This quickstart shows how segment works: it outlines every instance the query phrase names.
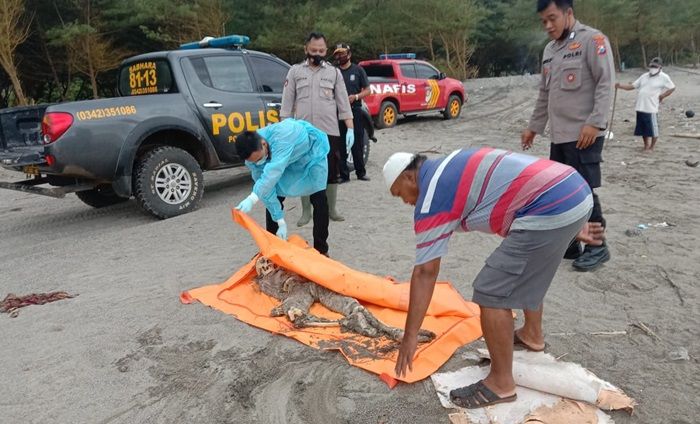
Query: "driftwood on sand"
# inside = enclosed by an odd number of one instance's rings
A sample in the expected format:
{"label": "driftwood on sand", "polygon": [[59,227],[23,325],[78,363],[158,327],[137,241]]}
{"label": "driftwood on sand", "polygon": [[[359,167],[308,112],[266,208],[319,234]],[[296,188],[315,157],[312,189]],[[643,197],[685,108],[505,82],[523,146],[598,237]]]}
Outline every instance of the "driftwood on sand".
{"label": "driftwood on sand", "polygon": [[700,134],[680,133],[678,134],[671,134],[672,137],[681,138],[700,139]]}

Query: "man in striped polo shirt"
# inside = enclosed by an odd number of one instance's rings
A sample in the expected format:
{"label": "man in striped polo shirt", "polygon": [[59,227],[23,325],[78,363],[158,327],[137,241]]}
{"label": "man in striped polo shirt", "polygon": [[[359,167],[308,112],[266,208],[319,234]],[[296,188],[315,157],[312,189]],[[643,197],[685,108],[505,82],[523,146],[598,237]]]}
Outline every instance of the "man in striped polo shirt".
{"label": "man in striped polo shirt", "polygon": [[[531,351],[544,351],[544,338],[542,330],[543,299],[571,240],[575,238],[593,245],[602,245],[604,229],[600,224],[587,222],[593,206],[592,194],[589,186],[580,174],[567,165],[522,154],[491,148],[474,148],[454,151],[449,156],[431,159],[408,153],[395,153],[386,163],[383,171],[386,184],[392,195],[415,207],[414,220],[417,239],[416,262],[412,275],[408,316],[395,371],[399,377],[410,367],[417,347],[417,335],[430,302],[439,271],[441,257],[446,254],[449,240],[454,232],[480,231],[505,237],[504,242],[486,259],[486,264],[475,279],[473,301],[480,305],[482,329],[492,362],[489,375],[480,382],[452,391],[451,398],[455,404],[469,409],[516,400],[512,368],[513,345],[517,344]],[[522,328],[514,330],[512,309],[524,310],[525,321]]]}

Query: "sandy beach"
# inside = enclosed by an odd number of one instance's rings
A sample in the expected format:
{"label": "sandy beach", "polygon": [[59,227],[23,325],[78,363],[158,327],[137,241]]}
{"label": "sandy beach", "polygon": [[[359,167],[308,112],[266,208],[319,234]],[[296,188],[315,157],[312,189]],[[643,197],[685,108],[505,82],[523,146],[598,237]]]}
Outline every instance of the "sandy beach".
{"label": "sandy beach", "polygon": [[[348,364],[339,353],[314,350],[295,341],[254,328],[201,304],[181,305],[178,295],[183,290],[225,280],[257,252],[248,234],[231,221],[230,208],[247,195],[251,187],[250,175],[241,169],[205,173],[206,187],[201,207],[193,213],[159,222],[140,210],[134,200],[104,209],[91,209],[72,195],[60,200],[4,190],[0,191],[0,295],[63,291],[79,296],[45,305],[22,308],[17,319],[0,314],[0,376],[0,423],[448,423],[448,410],[441,407],[430,380],[389,389],[378,377]],[[635,92],[618,92],[612,139],[604,150],[603,185],[599,192],[607,221],[612,260],[594,273],[578,273],[564,260],[545,300],[545,331],[550,353],[586,367],[636,399],[639,405],[632,417],[622,412],[611,413],[616,423],[689,424],[698,422],[700,335],[700,167],[692,168],[684,162],[700,160],[700,139],[671,138],[672,133],[700,133],[700,116],[689,120],[683,113],[687,107],[700,114],[700,70],[665,69],[679,88],[661,107],[661,137],[654,154],[641,153],[641,139],[633,137]],[[414,261],[412,209],[387,194],[380,175],[383,163],[394,151],[435,151],[446,154],[457,148],[485,145],[519,151],[520,132],[526,125],[535,102],[537,76],[470,80],[466,85],[470,98],[459,120],[443,121],[439,116],[405,119],[395,128],[378,131],[368,165],[369,182],[352,181],[339,187],[339,209],[347,220],[330,225],[330,256],[358,270],[408,280]],[[471,299],[472,282],[489,253],[500,243],[499,237],[476,233],[453,236],[448,257],[443,259],[440,279],[451,281],[466,299]],[[484,345],[479,341],[458,350],[440,370],[454,370],[471,363],[462,355]],[[289,229],[311,239],[311,227],[295,228],[301,209],[298,201],[287,201]],[[538,136],[532,155],[548,156],[549,140]],[[617,76],[619,81],[632,82],[642,71],[630,70]],[[22,175],[0,169],[0,181],[18,180]],[[258,204],[251,215],[264,223],[264,208]],[[675,358],[680,348],[687,350],[689,360]],[[590,333],[622,331],[627,334],[595,335]]]}

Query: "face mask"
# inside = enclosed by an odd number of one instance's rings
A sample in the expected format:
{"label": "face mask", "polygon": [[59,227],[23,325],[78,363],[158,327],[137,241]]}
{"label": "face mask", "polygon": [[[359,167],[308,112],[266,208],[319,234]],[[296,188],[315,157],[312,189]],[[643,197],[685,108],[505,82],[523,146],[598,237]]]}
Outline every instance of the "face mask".
{"label": "face mask", "polygon": [[336,61],[338,65],[343,66],[347,64],[350,60],[348,56],[346,55],[341,55],[343,56],[338,56],[336,59]]}
{"label": "face mask", "polygon": [[259,161],[255,162],[256,165],[260,166],[264,165],[267,160],[267,155],[264,155]]}
{"label": "face mask", "polygon": [[263,145],[263,149],[264,153],[261,159],[255,162],[254,163],[259,166],[263,166],[268,159],[268,157],[269,153],[265,147]]}
{"label": "face mask", "polygon": [[655,76],[659,74],[661,71],[661,69],[659,68],[651,68],[649,72],[651,76]]}
{"label": "face mask", "polygon": [[307,53],[307,58],[312,62],[314,66],[320,66],[323,61],[323,57],[320,55],[312,55]]}
{"label": "face mask", "polygon": [[558,41],[562,41],[566,39],[570,34],[570,29],[568,25],[568,20],[569,20],[568,16],[564,19],[566,19],[566,26],[563,31],[562,34],[558,40]]}

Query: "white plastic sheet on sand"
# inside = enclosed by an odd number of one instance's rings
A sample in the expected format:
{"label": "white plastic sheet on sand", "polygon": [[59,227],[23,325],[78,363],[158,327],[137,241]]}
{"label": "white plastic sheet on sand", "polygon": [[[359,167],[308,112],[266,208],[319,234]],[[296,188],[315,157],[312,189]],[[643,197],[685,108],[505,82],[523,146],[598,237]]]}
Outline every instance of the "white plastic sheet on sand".
{"label": "white plastic sheet on sand", "polygon": [[[620,389],[601,379],[577,364],[558,361],[549,354],[517,351],[514,354],[513,370],[518,398],[515,402],[494,405],[489,407],[470,410],[463,409],[462,418],[452,417],[453,422],[461,422],[473,424],[513,424],[522,423],[529,414],[541,407],[555,407],[558,412],[563,407],[584,409],[585,405],[574,402],[564,405],[559,403],[565,398],[588,403],[605,410],[624,409],[631,411],[635,404],[633,400],[625,395]],[[447,408],[458,408],[448,399],[451,390],[474,383],[484,378],[488,373],[488,367],[470,366],[454,372],[436,373],[431,377],[442,405]],[[598,421],[586,420],[592,424],[598,423],[602,424],[614,422],[609,416],[598,408],[589,414],[596,417]],[[480,350],[482,357],[488,358],[488,351]],[[458,421],[463,418],[467,420]]]}

